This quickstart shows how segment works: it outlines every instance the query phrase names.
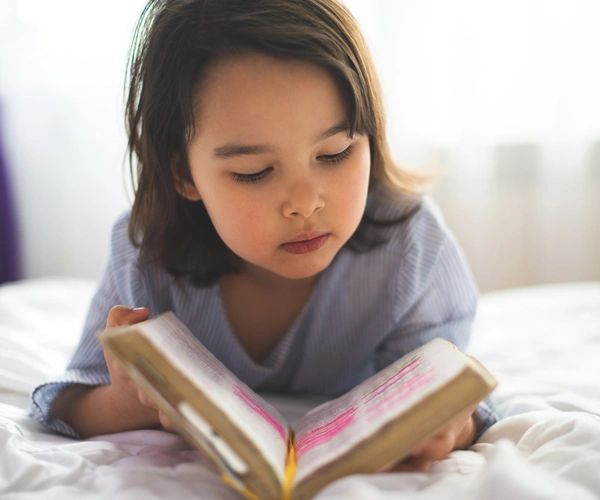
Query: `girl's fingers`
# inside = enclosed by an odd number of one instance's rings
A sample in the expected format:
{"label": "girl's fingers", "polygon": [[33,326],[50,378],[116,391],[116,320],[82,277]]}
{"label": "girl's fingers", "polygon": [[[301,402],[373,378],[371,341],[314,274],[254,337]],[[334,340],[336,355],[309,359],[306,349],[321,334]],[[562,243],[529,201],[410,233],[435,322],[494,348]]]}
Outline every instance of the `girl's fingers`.
{"label": "girl's fingers", "polygon": [[150,397],[146,395],[146,393],[142,390],[138,388],[137,390],[137,394],[138,398],[142,405],[158,410],[158,407]]}
{"label": "girl's fingers", "polygon": [[[106,328],[111,328],[118,326],[132,325],[148,319],[150,315],[150,310],[146,307],[138,307],[132,308],[120,305],[111,308],[106,319]],[[127,372],[121,363],[105,350],[104,355],[110,376],[111,380],[118,379],[127,380],[130,378]]]}
{"label": "girl's fingers", "polygon": [[112,307],[108,314],[106,328],[110,328],[118,326],[124,326],[134,324],[148,319],[150,312],[148,308],[144,307],[131,308],[121,305],[117,305]]}
{"label": "girl's fingers", "polygon": [[422,456],[432,460],[440,460],[446,457],[454,448],[455,438],[454,434],[448,430],[439,434],[416,450],[414,454],[416,456]]}
{"label": "girl's fingers", "polygon": [[163,428],[167,430],[172,432],[176,432],[176,430],[172,422],[167,416],[166,414],[159,410],[158,413],[159,421]]}
{"label": "girl's fingers", "polygon": [[137,394],[138,398],[142,405],[152,408],[158,411],[158,415],[159,421],[162,427],[167,430],[175,432],[175,428],[172,423],[172,421],[168,418],[166,414],[161,411],[152,399],[148,396],[140,389],[138,389]]}
{"label": "girl's fingers", "polygon": [[[143,307],[135,308],[131,308],[121,305],[116,305],[111,308],[107,317],[106,328],[110,328],[118,326],[124,326],[134,324],[148,319],[150,312],[148,308]],[[112,379],[117,378],[126,380],[130,378],[127,372],[120,362],[105,350],[104,355]]]}
{"label": "girl's fingers", "polygon": [[108,367],[111,379],[117,378],[122,379],[128,379],[130,378],[126,370],[123,366],[111,353],[104,349],[104,355],[106,363]]}
{"label": "girl's fingers", "polygon": [[[120,362],[105,350],[104,353],[112,381],[116,378],[120,379],[120,384],[127,384],[134,392],[141,405],[157,410],[159,421],[163,428],[170,431],[175,431],[171,421],[163,412],[159,411],[157,406],[153,400],[131,380],[127,372]],[[148,319],[150,312],[147,307],[129,308],[122,305],[118,305],[111,308],[107,318],[106,328],[110,328],[120,326],[132,325]]]}
{"label": "girl's fingers", "polygon": [[424,456],[415,455],[411,455],[402,461],[391,468],[389,472],[427,472],[432,465],[433,461],[430,457]]}
{"label": "girl's fingers", "polygon": [[427,472],[434,462],[446,458],[453,449],[456,439],[455,433],[452,427],[446,427],[434,437],[414,450],[414,452],[403,460],[392,467],[390,470],[394,472],[410,471]]}

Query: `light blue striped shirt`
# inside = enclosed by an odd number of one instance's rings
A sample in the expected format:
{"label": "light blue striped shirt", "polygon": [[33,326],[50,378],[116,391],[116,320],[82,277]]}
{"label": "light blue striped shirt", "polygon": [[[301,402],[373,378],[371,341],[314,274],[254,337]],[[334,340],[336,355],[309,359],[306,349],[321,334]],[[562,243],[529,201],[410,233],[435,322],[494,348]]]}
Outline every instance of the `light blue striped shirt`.
{"label": "light blue striped shirt", "polygon": [[[130,242],[127,229],[129,214],[122,215],[113,228],[110,259],[90,307],[80,342],[63,376],[35,388],[30,415],[54,430],[77,438],[75,431],[64,422],[50,417],[50,408],[57,394],[70,384],[98,385],[111,383],[101,348],[94,335],[103,328],[112,305],[147,306],[154,315],[171,309],[210,351],[244,382],[257,391],[264,392],[332,397],[339,396],[411,350],[436,337],[442,337],[454,343],[462,350],[466,350],[477,303],[477,291],[459,248],[432,202],[426,198],[412,215],[389,231],[389,241],[363,254],[343,248],[320,277],[310,298],[289,330],[260,365],[248,355],[231,329],[220,297],[218,285],[198,288],[184,280],[178,282],[165,270],[156,266],[141,266],[138,260],[138,249]],[[497,419],[489,401],[481,404],[478,410],[478,436]]]}

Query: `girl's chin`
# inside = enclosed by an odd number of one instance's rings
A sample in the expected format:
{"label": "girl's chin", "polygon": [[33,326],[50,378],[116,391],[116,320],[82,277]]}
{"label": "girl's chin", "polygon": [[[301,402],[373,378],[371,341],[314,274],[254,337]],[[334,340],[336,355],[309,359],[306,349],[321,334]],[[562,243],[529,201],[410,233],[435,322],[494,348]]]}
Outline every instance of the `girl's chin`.
{"label": "girl's chin", "polygon": [[258,275],[262,274],[266,280],[270,275],[272,279],[291,280],[297,281],[304,280],[309,280],[316,277],[329,266],[329,261],[328,263],[317,265],[301,265],[287,266],[265,267],[253,265],[247,270],[253,274]]}
{"label": "girl's chin", "polygon": [[321,248],[321,252],[315,252],[310,254],[296,255],[287,252],[278,255],[278,258],[271,262],[265,263],[244,261],[243,267],[249,274],[262,275],[265,279],[270,275],[275,278],[291,280],[300,280],[314,278],[324,271],[332,263],[336,253]]}
{"label": "girl's chin", "polygon": [[325,270],[330,264],[333,259],[330,259],[319,262],[309,263],[310,262],[302,263],[297,263],[297,265],[286,266],[275,271],[274,272],[283,278],[297,280],[313,278],[317,276]]}

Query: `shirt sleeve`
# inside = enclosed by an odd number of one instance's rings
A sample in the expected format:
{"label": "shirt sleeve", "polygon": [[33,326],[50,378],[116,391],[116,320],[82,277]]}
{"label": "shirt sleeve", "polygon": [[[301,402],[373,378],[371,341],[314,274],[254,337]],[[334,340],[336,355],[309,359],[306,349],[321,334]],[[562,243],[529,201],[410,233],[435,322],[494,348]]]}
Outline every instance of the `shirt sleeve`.
{"label": "shirt sleeve", "polygon": [[[441,216],[430,203],[424,203],[424,207],[416,213],[405,229],[406,234],[402,241],[396,284],[393,329],[379,348],[377,355],[377,370],[381,369],[402,356],[435,338],[439,337],[454,343],[462,352],[467,350],[478,301],[478,291],[459,246],[443,221]],[[475,415],[477,439],[498,419],[490,398],[478,406]]]}
{"label": "shirt sleeve", "polygon": [[486,431],[495,423],[500,419],[499,415],[490,397],[488,397],[479,404],[474,414],[475,420],[475,426],[476,428],[474,442],[477,442]]}
{"label": "shirt sleeve", "polygon": [[129,241],[127,229],[128,217],[121,217],[114,226],[111,241],[111,254],[102,278],[91,302],[80,339],[64,373],[55,379],[45,382],[34,389],[29,413],[31,417],[57,432],[74,437],[79,437],[75,430],[63,421],[53,418],[51,414],[52,406],[58,394],[72,385],[79,384],[94,386],[110,384],[110,378],[101,346],[96,337],[96,333],[104,328],[109,311],[114,305],[121,304],[132,307],[146,305],[147,297],[144,281],[137,264],[137,250]]}

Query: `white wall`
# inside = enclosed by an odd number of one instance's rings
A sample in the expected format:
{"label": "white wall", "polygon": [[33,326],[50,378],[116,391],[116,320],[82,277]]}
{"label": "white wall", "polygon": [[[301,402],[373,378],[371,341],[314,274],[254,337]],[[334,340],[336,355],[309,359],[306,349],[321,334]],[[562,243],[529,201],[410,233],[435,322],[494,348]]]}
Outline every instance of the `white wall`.
{"label": "white wall", "polygon": [[126,186],[125,138],[121,89],[125,70],[125,57],[131,32],[143,2],[113,0],[100,2],[24,0],[1,0],[0,7],[0,93],[5,144],[15,190],[21,237],[24,273],[26,277],[57,275],[88,277],[97,277],[107,256],[109,232],[113,219],[129,205]]}
{"label": "white wall", "polygon": [[345,0],[360,22],[375,59],[382,84],[388,119],[388,136],[395,158],[402,164],[444,174],[433,192],[463,247],[482,291],[529,284],[581,280],[600,280],[600,67],[598,63],[600,4],[598,0],[380,0]]}

